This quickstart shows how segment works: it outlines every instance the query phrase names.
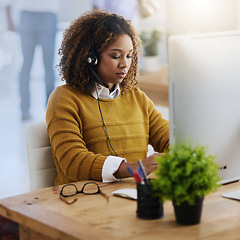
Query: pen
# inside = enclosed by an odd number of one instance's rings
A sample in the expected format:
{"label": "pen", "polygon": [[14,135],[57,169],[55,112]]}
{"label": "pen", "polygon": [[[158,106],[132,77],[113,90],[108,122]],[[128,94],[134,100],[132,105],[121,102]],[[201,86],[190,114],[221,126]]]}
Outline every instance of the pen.
{"label": "pen", "polygon": [[143,180],[143,175],[140,167],[138,167],[138,170],[139,174]]}
{"label": "pen", "polygon": [[134,176],[134,177],[137,183],[144,184],[144,182],[137,171],[136,173],[135,171]]}
{"label": "pen", "polygon": [[150,183],[147,177],[147,175],[145,171],[142,163],[141,160],[138,160],[139,165],[141,169],[142,173],[144,177],[145,183],[148,185],[150,185]]}
{"label": "pen", "polygon": [[128,166],[127,169],[130,173],[133,177],[134,175],[134,174],[131,168]]}

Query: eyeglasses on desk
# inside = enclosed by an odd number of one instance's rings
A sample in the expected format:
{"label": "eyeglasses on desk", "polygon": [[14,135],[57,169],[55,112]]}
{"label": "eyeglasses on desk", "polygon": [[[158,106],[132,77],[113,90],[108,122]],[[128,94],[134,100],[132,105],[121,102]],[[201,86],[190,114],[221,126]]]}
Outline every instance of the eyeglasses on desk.
{"label": "eyeglasses on desk", "polygon": [[78,194],[92,195],[99,194],[104,197],[108,202],[109,198],[106,194],[102,192],[99,186],[96,182],[88,182],[84,184],[81,190],[78,190],[77,186],[74,184],[67,184],[63,186],[60,192],[59,196],[62,201],[70,205],[76,202],[77,200],[77,198],[76,198],[70,202],[66,198],[74,196]]}

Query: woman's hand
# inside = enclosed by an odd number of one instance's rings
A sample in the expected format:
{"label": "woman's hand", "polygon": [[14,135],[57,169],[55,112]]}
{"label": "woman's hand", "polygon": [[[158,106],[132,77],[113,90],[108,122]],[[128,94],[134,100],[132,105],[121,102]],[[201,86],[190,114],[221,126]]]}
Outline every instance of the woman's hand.
{"label": "woman's hand", "polygon": [[155,159],[156,156],[160,155],[159,153],[155,153],[151,155],[142,161],[143,166],[147,175],[148,175],[157,169],[158,165],[158,164]]}
{"label": "woman's hand", "polygon": [[[115,177],[119,179],[124,178],[131,177],[131,175],[127,169],[127,167],[130,167],[134,173],[138,171],[139,164],[137,163],[131,163],[125,162],[123,161],[116,172],[114,174]],[[158,165],[158,164],[155,159],[156,156],[166,154],[164,153],[154,153],[142,161],[143,166],[146,173],[148,175],[157,169]]]}

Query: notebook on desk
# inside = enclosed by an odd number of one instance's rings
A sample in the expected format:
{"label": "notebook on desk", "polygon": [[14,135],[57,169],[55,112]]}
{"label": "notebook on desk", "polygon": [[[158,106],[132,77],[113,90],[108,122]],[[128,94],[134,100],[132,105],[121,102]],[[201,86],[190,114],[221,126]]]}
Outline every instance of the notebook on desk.
{"label": "notebook on desk", "polygon": [[137,200],[137,190],[133,188],[122,188],[124,189],[119,189],[111,193],[115,196],[126,198],[134,200]]}
{"label": "notebook on desk", "polygon": [[222,194],[222,197],[227,198],[234,199],[235,200],[239,200],[240,202],[240,190],[236,190],[238,191],[234,191]]}

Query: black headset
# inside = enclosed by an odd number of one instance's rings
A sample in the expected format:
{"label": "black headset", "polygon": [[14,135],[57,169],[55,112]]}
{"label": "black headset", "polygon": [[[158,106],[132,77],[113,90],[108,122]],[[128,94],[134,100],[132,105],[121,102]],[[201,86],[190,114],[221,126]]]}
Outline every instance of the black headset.
{"label": "black headset", "polygon": [[[99,22],[100,19],[96,21],[96,22],[94,25],[93,30],[91,42],[91,50],[87,58],[87,65],[89,68],[91,72],[98,81],[107,88],[109,88],[109,85],[102,80],[98,75],[94,69],[97,65],[99,61],[95,50],[94,41],[94,34],[96,27]],[[96,95],[97,93],[98,106],[101,117],[107,136],[108,141],[111,148],[115,154],[117,156],[118,156],[111,143],[106,125],[104,121],[103,115],[101,110],[99,98],[96,86],[95,84]],[[106,22],[108,19],[107,17]]]}
{"label": "black headset", "polygon": [[94,40],[94,36],[93,35],[95,31],[97,25],[100,19],[98,20],[97,20],[95,24],[94,24],[92,37],[91,42],[91,50],[89,54],[88,55],[87,60],[87,64],[91,72],[98,81],[107,88],[109,88],[109,85],[102,80],[99,76],[94,69],[97,65],[99,61],[95,50]]}

